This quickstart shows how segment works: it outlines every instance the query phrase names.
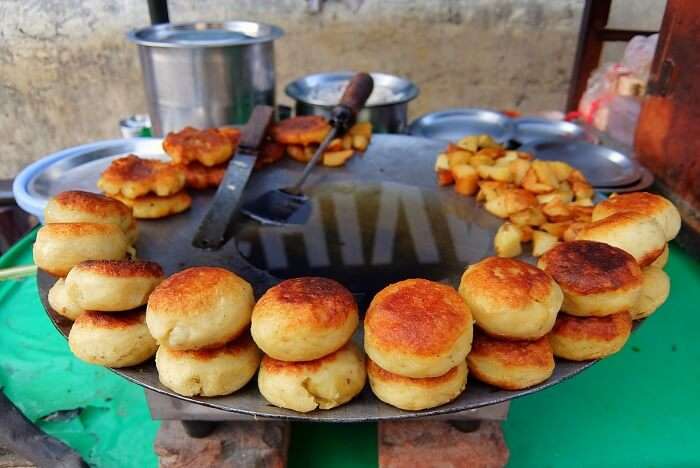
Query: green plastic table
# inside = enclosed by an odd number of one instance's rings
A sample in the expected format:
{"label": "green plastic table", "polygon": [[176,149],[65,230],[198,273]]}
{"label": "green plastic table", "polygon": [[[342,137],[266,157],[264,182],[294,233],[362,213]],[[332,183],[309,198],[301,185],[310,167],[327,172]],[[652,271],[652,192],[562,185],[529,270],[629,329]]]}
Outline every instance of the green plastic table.
{"label": "green plastic table", "polygon": [[[503,426],[511,453],[509,467],[671,467],[700,466],[700,446],[697,427],[700,422],[700,265],[673,245],[667,270],[672,282],[671,296],[665,305],[636,331],[621,352],[597,364],[577,377],[549,389],[513,401],[508,419]],[[36,280],[32,278],[0,282],[0,385],[11,400],[38,426],[77,449],[90,464],[101,467],[143,467],[158,466],[152,446],[160,423],[150,418],[143,390],[103,368],[83,363],[72,356],[65,341],[55,330],[43,311],[37,295]],[[328,424],[294,423],[289,458],[289,467],[371,467],[377,464],[376,424]],[[32,233],[0,258],[0,268],[31,264]]]}

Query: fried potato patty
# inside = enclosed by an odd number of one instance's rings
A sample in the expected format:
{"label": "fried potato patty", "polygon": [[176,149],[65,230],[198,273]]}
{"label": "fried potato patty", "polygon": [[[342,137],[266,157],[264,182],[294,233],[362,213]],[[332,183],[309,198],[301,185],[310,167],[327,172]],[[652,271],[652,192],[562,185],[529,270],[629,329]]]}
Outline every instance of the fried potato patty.
{"label": "fried potato patty", "polygon": [[161,218],[176,214],[185,211],[191,206],[192,200],[190,196],[186,191],[183,190],[169,196],[156,196],[151,194],[142,196],[135,198],[127,198],[116,194],[114,197],[133,209],[133,214],[135,218],[144,219],[154,219]]}
{"label": "fried potato patty", "polygon": [[240,137],[240,130],[233,128],[219,128],[199,129],[191,127],[187,127],[180,131],[168,133],[163,141],[163,150],[178,164],[188,164],[196,161],[208,167],[214,166],[228,161],[236,150]]}
{"label": "fried potato patty", "polygon": [[313,115],[308,116],[300,116],[287,119],[277,123],[271,128],[271,134],[274,140],[283,144],[306,145],[314,143],[320,143],[326,135],[330,129],[330,125],[324,117]]}
{"label": "fried potato patty", "polygon": [[183,170],[179,167],[170,163],[151,159],[144,159],[132,154],[125,157],[115,159],[101,175],[97,183],[98,187],[107,194],[119,199],[126,198],[134,199],[152,192],[162,197],[174,194],[180,191],[185,183],[185,175]]}
{"label": "fried potato patty", "polygon": [[218,187],[224,177],[227,167],[225,163],[210,167],[208,167],[198,162],[192,162],[182,167],[185,173],[187,187],[199,190],[214,187]]}

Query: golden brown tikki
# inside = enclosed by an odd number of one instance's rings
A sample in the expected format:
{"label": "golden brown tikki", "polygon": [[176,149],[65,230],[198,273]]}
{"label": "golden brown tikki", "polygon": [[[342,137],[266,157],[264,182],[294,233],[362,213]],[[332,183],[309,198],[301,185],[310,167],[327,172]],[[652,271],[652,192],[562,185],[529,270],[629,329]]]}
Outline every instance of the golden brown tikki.
{"label": "golden brown tikki", "polygon": [[191,127],[187,127],[180,131],[168,133],[163,142],[163,149],[176,163],[186,165],[194,162],[198,162],[205,166],[210,167],[224,163],[232,157],[236,150],[240,136],[240,130],[233,128],[211,128],[202,130]]}
{"label": "golden brown tikki", "polygon": [[364,355],[354,343],[350,342],[338,350],[319,359],[301,362],[292,362],[277,360],[268,356],[263,356],[258,376],[259,391],[266,400],[276,406],[300,412],[308,412],[317,409],[330,409],[346,403],[359,394],[365,385],[366,377]]}
{"label": "golden brown tikki", "polygon": [[121,228],[131,244],[135,241],[137,234],[136,224],[130,208],[119,201],[103,195],[84,191],[65,191],[49,199],[44,211],[44,220],[46,224],[57,223],[84,223],[115,224]]}
{"label": "golden brown tikki", "polygon": [[152,159],[144,159],[132,154],[132,155],[113,160],[109,167],[101,175],[96,185],[109,196],[120,196],[132,199],[151,193],[163,197],[175,194],[184,188],[185,181],[185,173],[179,166],[169,163]]}
{"label": "golden brown tikki", "polygon": [[234,340],[220,347],[201,350],[173,350],[161,345],[156,354],[156,365],[161,384],[181,395],[188,396],[218,396],[231,394],[246,385],[254,376],[260,363],[261,353],[255,345],[247,332]]}
{"label": "golden brown tikki", "polygon": [[320,358],[341,348],[351,337],[357,327],[359,320],[357,305],[351,293],[339,283],[331,279],[315,277],[303,277],[286,280],[269,289],[258,301],[253,310],[252,316],[251,333],[257,345],[270,357],[284,361],[307,361]]}
{"label": "golden brown tikki", "polygon": [[68,274],[65,281],[65,287],[68,295],[74,303],[84,310],[111,312],[124,311],[145,305],[151,292],[164,279],[163,270],[157,263],[138,260],[90,260],[79,263]]}
{"label": "golden brown tikki", "polygon": [[221,164],[210,167],[205,166],[198,162],[193,162],[182,167],[185,173],[187,187],[200,190],[208,188],[218,187],[224,177],[227,167],[226,163]]}
{"label": "golden brown tikki", "polygon": [[222,346],[240,335],[249,325],[254,299],[251,284],[228,270],[214,267],[193,267],[170,276],[157,287],[150,295],[147,306],[146,321],[150,332],[160,345],[176,350],[192,350]]}
{"label": "golden brown tikki", "polygon": [[80,315],[86,311],[78,306],[78,305],[67,293],[64,278],[59,278],[49,290],[47,299],[52,309],[58,314],[71,320],[75,320]]}
{"label": "golden brown tikki", "polygon": [[489,257],[469,267],[462,276],[459,292],[468,304],[478,326],[491,335],[516,339],[538,339],[550,331],[563,301],[562,291],[552,278],[540,269],[521,261],[509,258]]}
{"label": "golden brown tikki", "polygon": [[407,377],[420,378],[442,376],[464,360],[471,347],[473,320],[468,305],[451,286],[422,279],[410,279],[389,285],[374,296],[364,321],[364,343],[367,354],[377,365],[390,372]]}
{"label": "golden brown tikki", "polygon": [[270,133],[272,137],[276,142],[288,145],[301,145],[318,144],[322,141],[330,129],[330,125],[324,117],[314,115],[293,117],[276,123],[271,129]]}
{"label": "golden brown tikki", "polygon": [[33,249],[34,261],[39,268],[55,276],[66,276],[71,269],[80,262],[87,260],[116,260],[126,258],[130,245],[124,233],[117,225],[111,224],[83,223],[54,223],[46,225],[39,229]]}
{"label": "golden brown tikki", "polygon": [[549,340],[555,356],[574,361],[580,361],[603,358],[619,351],[627,341],[630,335],[632,327],[632,320],[628,311],[602,317],[576,317],[564,313],[560,314],[552,331],[549,335]]}
{"label": "golden brown tikki", "polygon": [[527,388],[545,382],[552,374],[555,366],[553,354],[547,336],[533,341],[499,339],[477,330],[475,334],[472,349],[467,358],[467,363],[471,375],[481,381],[503,389],[516,390]]}
{"label": "golden brown tikki", "polygon": [[670,280],[667,274],[661,268],[650,266],[643,269],[643,280],[641,293],[636,303],[630,309],[630,316],[635,320],[647,317],[654,313],[667,299],[670,293]]}
{"label": "golden brown tikki", "polygon": [[71,351],[80,359],[89,363],[111,367],[125,367],[139,364],[150,358],[155,354],[157,347],[156,341],[152,338],[145,324],[145,314],[144,310],[139,310],[120,314],[113,314],[90,311],[83,313],[77,317],[70,331],[68,340]]}
{"label": "golden brown tikki", "polygon": [[662,229],[664,233],[666,242],[676,237],[681,227],[681,217],[676,207],[668,200],[661,196],[645,192],[635,192],[621,195],[616,195],[601,202],[596,205],[593,210],[592,217],[592,221],[598,221],[618,212],[629,211],[638,213],[656,221]]}
{"label": "golden brown tikki", "polygon": [[562,310],[572,315],[583,316],[605,316],[629,310],[638,300],[642,285],[642,271],[633,257],[623,250],[601,242],[583,241],[573,241],[559,244],[548,251],[538,260],[538,266],[548,274],[558,283],[564,294]]}
{"label": "golden brown tikki", "polygon": [[641,266],[647,266],[656,260],[663,252],[666,246],[666,239],[662,228],[653,218],[640,213],[628,211],[622,211],[610,215],[598,221],[593,222],[585,226],[578,232],[576,239],[602,242],[619,248],[631,254]]}
{"label": "golden brown tikki", "polygon": [[180,213],[190,208],[192,200],[188,193],[183,190],[169,196],[158,196],[151,194],[144,195],[133,199],[120,196],[115,196],[115,198],[132,208],[134,217],[141,219],[156,219]]}
{"label": "golden brown tikki", "polygon": [[386,371],[368,358],[367,363],[367,373],[373,393],[381,400],[386,403],[401,409],[416,411],[436,407],[447,403],[458,397],[463,391],[466,386],[467,378],[467,364],[464,360],[443,375],[435,377],[423,378],[415,378],[405,377]]}

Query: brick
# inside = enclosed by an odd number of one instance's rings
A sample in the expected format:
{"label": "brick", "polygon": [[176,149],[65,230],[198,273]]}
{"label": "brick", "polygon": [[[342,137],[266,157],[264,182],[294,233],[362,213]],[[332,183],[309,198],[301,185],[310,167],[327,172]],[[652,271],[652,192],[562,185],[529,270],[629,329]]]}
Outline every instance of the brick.
{"label": "brick", "polygon": [[477,468],[491,468],[502,467],[507,463],[509,454],[499,422],[493,421],[483,421],[477,430],[470,432],[462,432],[456,429],[447,421],[400,421],[396,422],[381,422],[378,427],[379,447],[379,468],[458,468],[462,467]]}
{"label": "brick", "polygon": [[234,422],[220,423],[214,432],[205,438],[192,438],[187,435],[181,423],[176,421],[163,421],[155,442],[155,450],[160,460],[160,468],[189,468],[195,466],[203,468],[235,467],[246,468],[268,467],[273,468],[282,468],[286,466],[287,451],[289,443],[289,424],[282,422]]}

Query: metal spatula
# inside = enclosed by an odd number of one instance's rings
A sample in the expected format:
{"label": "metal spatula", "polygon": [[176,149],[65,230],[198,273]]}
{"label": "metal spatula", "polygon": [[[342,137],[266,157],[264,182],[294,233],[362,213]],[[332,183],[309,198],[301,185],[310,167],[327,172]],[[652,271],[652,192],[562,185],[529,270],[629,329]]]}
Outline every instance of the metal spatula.
{"label": "metal spatula", "polygon": [[293,186],[269,191],[244,206],[241,211],[253,219],[265,224],[304,224],[308,219],[311,213],[311,205],[308,198],[302,193],[302,187],[306,180],[332,140],[344,134],[355,122],[358,113],[364,105],[373,89],[373,81],[370,75],[366,73],[358,73],[350,81],[338,105],[332,109],[330,121],[331,129],[320,145],[297,181]]}
{"label": "metal spatula", "polygon": [[230,236],[230,224],[234,218],[245,187],[252,172],[257,158],[258,152],[274,113],[274,109],[269,106],[260,105],[255,107],[248,122],[243,129],[242,136],[235,155],[230,161],[223,179],[219,186],[206,214],[200,224],[193,240],[193,246],[198,248],[215,250],[221,248],[228,240]]}

